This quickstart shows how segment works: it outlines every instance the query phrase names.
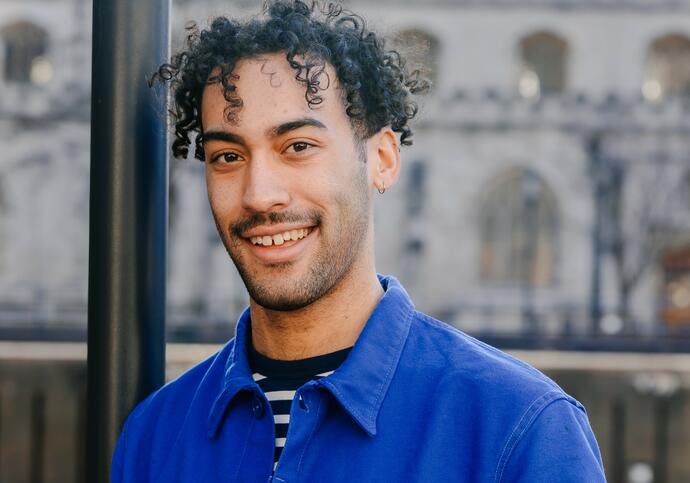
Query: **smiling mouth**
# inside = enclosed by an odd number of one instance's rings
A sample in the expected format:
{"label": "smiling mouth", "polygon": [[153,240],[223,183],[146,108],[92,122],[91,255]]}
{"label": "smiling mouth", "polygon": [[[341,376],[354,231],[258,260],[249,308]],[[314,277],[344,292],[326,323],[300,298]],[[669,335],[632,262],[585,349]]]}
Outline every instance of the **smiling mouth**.
{"label": "smiling mouth", "polygon": [[249,237],[249,241],[254,245],[269,247],[270,246],[279,246],[289,241],[297,241],[307,236],[312,231],[314,227],[308,227],[310,228],[305,228],[293,230],[288,230],[284,232],[271,235]]}

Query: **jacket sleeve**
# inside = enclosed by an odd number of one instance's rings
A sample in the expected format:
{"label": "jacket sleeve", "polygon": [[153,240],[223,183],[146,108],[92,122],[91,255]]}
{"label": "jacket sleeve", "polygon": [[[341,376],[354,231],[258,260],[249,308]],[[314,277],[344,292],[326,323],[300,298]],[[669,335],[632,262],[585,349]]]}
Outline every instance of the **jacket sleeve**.
{"label": "jacket sleeve", "polygon": [[606,481],[599,449],[584,409],[578,402],[565,396],[552,401],[539,412],[530,423],[521,428],[516,428],[517,433],[513,447],[508,449],[507,459],[502,467],[497,468],[495,481],[504,483],[511,482],[538,483],[542,482],[557,483],[598,483]]}

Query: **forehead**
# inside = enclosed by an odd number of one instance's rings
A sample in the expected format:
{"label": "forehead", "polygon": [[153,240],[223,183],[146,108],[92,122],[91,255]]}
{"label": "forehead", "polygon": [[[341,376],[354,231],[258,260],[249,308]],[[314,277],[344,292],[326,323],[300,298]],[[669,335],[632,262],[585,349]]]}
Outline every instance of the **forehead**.
{"label": "forehead", "polygon": [[[222,84],[215,82],[207,85],[204,91],[202,101],[202,124],[205,130],[217,129],[229,125],[236,129],[264,129],[282,121],[300,117],[308,116],[338,124],[347,120],[340,90],[337,86],[335,70],[327,63],[321,74],[316,78],[318,90],[315,94],[322,98],[322,102],[310,105],[306,97],[307,85],[296,77],[304,78],[305,72],[299,72],[288,64],[284,53],[265,54],[257,58],[243,59],[235,65],[232,82],[236,87],[236,95],[242,100],[242,107],[236,110],[232,122],[228,121],[224,111],[228,104],[224,97]],[[219,74],[221,69],[217,68],[212,71],[211,76]],[[304,59],[296,59],[302,63]]]}

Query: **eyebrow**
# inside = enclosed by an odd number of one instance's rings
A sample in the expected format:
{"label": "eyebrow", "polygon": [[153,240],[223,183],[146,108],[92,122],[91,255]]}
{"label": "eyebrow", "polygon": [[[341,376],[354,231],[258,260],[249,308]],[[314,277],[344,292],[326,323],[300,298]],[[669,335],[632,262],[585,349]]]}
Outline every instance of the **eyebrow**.
{"label": "eyebrow", "polygon": [[309,117],[305,117],[295,120],[286,122],[269,129],[267,132],[268,136],[274,138],[282,135],[286,133],[300,128],[309,126],[327,130],[327,126],[317,119]]}
{"label": "eyebrow", "polygon": [[246,143],[243,137],[234,133],[226,131],[209,131],[203,133],[203,143],[214,140],[228,142],[237,144],[246,145]]}
{"label": "eyebrow", "polygon": [[[323,129],[327,129],[326,125],[317,119],[309,117],[306,117],[282,123],[267,130],[267,135],[272,138],[280,136],[294,130],[309,126]],[[243,137],[229,131],[208,131],[203,133],[203,140],[204,144],[210,141],[223,141],[243,145],[247,144]]]}

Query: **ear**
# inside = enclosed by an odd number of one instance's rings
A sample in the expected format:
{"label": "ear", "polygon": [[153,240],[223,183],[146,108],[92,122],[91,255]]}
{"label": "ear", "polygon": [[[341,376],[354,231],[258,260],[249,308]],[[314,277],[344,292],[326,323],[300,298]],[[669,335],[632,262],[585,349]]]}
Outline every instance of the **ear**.
{"label": "ear", "polygon": [[384,127],[369,140],[369,168],[370,180],[374,188],[381,190],[388,189],[394,185],[399,177],[400,165],[400,156],[398,140],[396,135],[390,127]]}

